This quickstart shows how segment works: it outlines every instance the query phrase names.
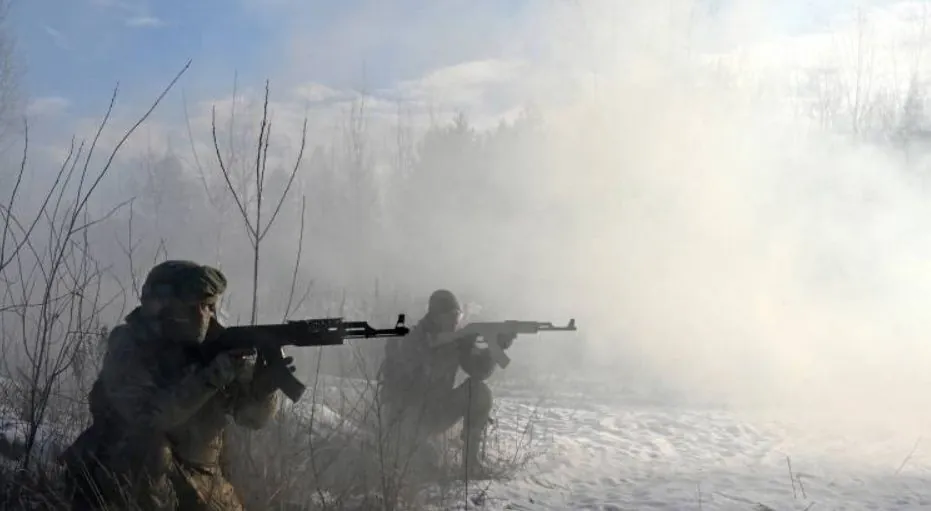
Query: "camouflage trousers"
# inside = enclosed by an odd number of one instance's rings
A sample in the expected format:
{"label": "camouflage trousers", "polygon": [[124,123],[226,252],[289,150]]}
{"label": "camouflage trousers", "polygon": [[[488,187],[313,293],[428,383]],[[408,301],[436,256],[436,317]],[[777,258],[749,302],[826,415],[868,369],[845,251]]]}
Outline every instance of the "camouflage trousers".
{"label": "camouflage trousers", "polygon": [[185,511],[243,511],[244,508],[240,499],[233,487],[220,472],[218,468],[205,469],[197,468],[190,468],[177,464],[170,477],[177,501],[177,509]]}
{"label": "camouflage trousers", "polygon": [[[197,468],[190,468],[177,464],[164,477],[153,478],[141,485],[138,480],[134,486],[122,484],[108,484],[108,478],[100,477],[100,471],[92,475],[93,480],[81,481],[81,490],[73,492],[72,507],[75,511],[88,511],[104,509],[141,509],[147,511],[245,511],[242,503],[233,486],[216,470],[208,470]],[[121,485],[125,490],[118,489]]]}
{"label": "camouflage trousers", "polygon": [[[135,454],[126,449],[116,449],[123,454],[108,453],[103,442],[105,436],[91,428],[68,449],[61,459],[66,469],[66,481],[72,495],[71,508],[76,511],[92,511],[102,509],[120,509],[150,511],[243,511],[243,506],[233,487],[225,478],[218,467],[196,467],[175,458],[165,443],[159,442],[147,449],[136,444]],[[144,476],[136,473],[141,465]],[[137,454],[141,452],[147,452],[145,459]],[[135,466],[135,470],[128,470],[128,465]],[[131,472],[137,475],[128,476]]]}
{"label": "camouflage trousers", "polygon": [[[387,397],[388,436],[387,441],[396,443],[394,449],[402,456],[416,456],[417,452],[426,447],[424,439],[447,431],[461,420],[463,428],[460,437],[464,444],[466,458],[473,464],[478,456],[478,450],[491,415],[493,400],[491,389],[483,382],[469,378],[455,388],[439,392],[428,390],[426,394],[419,394],[415,391],[400,393],[389,393]],[[425,454],[430,458],[434,454]]]}

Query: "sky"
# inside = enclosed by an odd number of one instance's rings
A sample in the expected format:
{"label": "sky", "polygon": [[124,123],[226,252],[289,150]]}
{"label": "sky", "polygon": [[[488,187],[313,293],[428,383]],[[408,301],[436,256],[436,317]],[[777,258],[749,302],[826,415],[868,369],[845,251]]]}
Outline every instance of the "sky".
{"label": "sky", "polygon": [[[150,96],[154,85],[162,86],[190,58],[194,64],[186,79],[186,87],[212,91],[231,90],[234,77],[256,84],[267,78],[286,83],[312,82],[336,88],[380,89],[420,77],[432,69],[506,54],[509,50],[494,46],[511,19],[530,4],[525,0],[506,0],[492,7],[468,8],[466,2],[445,2],[443,12],[419,2],[407,1],[385,3],[350,0],[343,2],[295,2],[284,0],[162,0],[34,0],[15,4],[12,19],[22,59],[26,65],[25,86],[38,108],[67,107],[76,115],[98,112],[118,80],[124,93]],[[433,52],[428,39],[444,37],[443,52]],[[485,32],[480,39],[471,31],[480,24]],[[455,45],[457,38],[469,44]],[[462,31],[453,27],[461,21]]]}
{"label": "sky", "polygon": [[[246,83],[257,84],[268,78],[286,86],[312,82],[336,89],[387,91],[449,66],[490,59],[543,61],[554,57],[551,29],[541,30],[542,25],[555,19],[566,30],[583,30],[593,21],[583,2],[556,0],[500,0],[481,2],[449,1],[440,3],[406,0],[386,2],[359,0],[332,1],[258,0],[34,0],[14,2],[12,23],[26,73],[24,79],[34,114],[66,111],[75,116],[100,114],[115,83],[120,82],[122,98],[149,98],[190,58],[194,63],[183,85],[192,96],[231,91],[234,75]],[[850,9],[852,1],[785,0],[761,5],[766,17],[778,31],[789,33],[823,30],[831,20]],[[695,8],[715,15],[734,3],[727,0],[699,0]]]}

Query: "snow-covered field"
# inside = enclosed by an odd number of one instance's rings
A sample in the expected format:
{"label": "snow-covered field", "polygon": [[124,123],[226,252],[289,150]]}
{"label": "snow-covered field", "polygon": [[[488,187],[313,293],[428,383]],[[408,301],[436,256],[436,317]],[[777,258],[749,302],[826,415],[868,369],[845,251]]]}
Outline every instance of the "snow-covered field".
{"label": "snow-covered field", "polygon": [[[526,389],[499,387],[495,416],[506,450],[533,437],[529,450],[539,453],[532,464],[518,472],[513,480],[470,485],[471,500],[486,509],[662,509],[666,510],[763,509],[783,510],[854,509],[887,510],[931,508],[931,444],[923,444],[920,427],[906,427],[883,415],[855,421],[813,420],[788,411],[771,410],[735,411],[710,406],[664,405],[650,400],[602,390],[603,396],[576,392],[548,393],[543,399]],[[340,421],[326,407],[318,406],[320,424]],[[5,438],[14,436],[13,421],[1,421]],[[526,430],[531,416],[532,430]]]}
{"label": "snow-covered field", "polygon": [[[919,438],[897,426],[894,421],[877,418],[823,427],[831,421],[794,419],[790,411],[757,411],[742,413],[711,408],[666,407],[637,400],[625,405],[623,397],[600,405],[589,400],[573,407],[557,397],[561,404],[537,409],[536,430],[546,432],[542,459],[512,481],[492,484],[485,505],[501,509],[706,509],[845,509],[893,510],[931,507],[931,445],[925,448]],[[497,418],[507,423],[506,416],[527,416],[537,403],[524,398],[510,398],[505,391],[498,404]],[[516,432],[526,424],[507,424]]]}

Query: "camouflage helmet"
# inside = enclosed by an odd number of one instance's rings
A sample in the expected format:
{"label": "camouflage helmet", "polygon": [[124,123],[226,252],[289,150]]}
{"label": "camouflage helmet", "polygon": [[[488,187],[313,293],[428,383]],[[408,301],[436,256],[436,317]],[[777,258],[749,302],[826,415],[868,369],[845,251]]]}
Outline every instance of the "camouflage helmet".
{"label": "camouflage helmet", "polygon": [[221,271],[215,268],[190,261],[178,260],[169,260],[156,265],[149,271],[141,291],[141,300],[173,298],[185,300],[197,300],[221,294],[225,291],[227,284],[227,279]]}
{"label": "camouflage helmet", "polygon": [[444,289],[440,289],[435,291],[430,295],[428,305],[428,313],[436,313],[440,314],[455,310],[460,311],[461,307],[457,298],[451,291]]}

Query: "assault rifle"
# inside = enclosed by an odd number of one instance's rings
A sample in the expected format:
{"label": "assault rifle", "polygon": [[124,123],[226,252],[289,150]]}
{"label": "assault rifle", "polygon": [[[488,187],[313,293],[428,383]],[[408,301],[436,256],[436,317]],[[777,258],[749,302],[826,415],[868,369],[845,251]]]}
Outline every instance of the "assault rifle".
{"label": "assault rifle", "polygon": [[510,359],[498,343],[498,336],[507,337],[513,337],[519,334],[536,334],[540,332],[559,331],[576,331],[575,318],[569,320],[566,326],[554,326],[552,322],[545,322],[510,320],[498,322],[473,322],[456,331],[441,334],[434,339],[432,344],[435,346],[445,344],[468,337],[481,337],[485,342],[492,358],[500,368],[505,368],[510,364]]}
{"label": "assault rifle", "polygon": [[308,347],[342,345],[346,339],[360,338],[401,337],[409,333],[409,328],[405,326],[405,314],[400,314],[394,328],[376,329],[364,321],[348,322],[339,317],[288,321],[280,324],[225,327],[213,320],[206,339],[199,347],[201,357],[205,364],[223,352],[244,353],[254,353],[267,364],[271,382],[294,402],[299,400],[306,388],[292,373],[285,362],[282,351],[283,346]]}

